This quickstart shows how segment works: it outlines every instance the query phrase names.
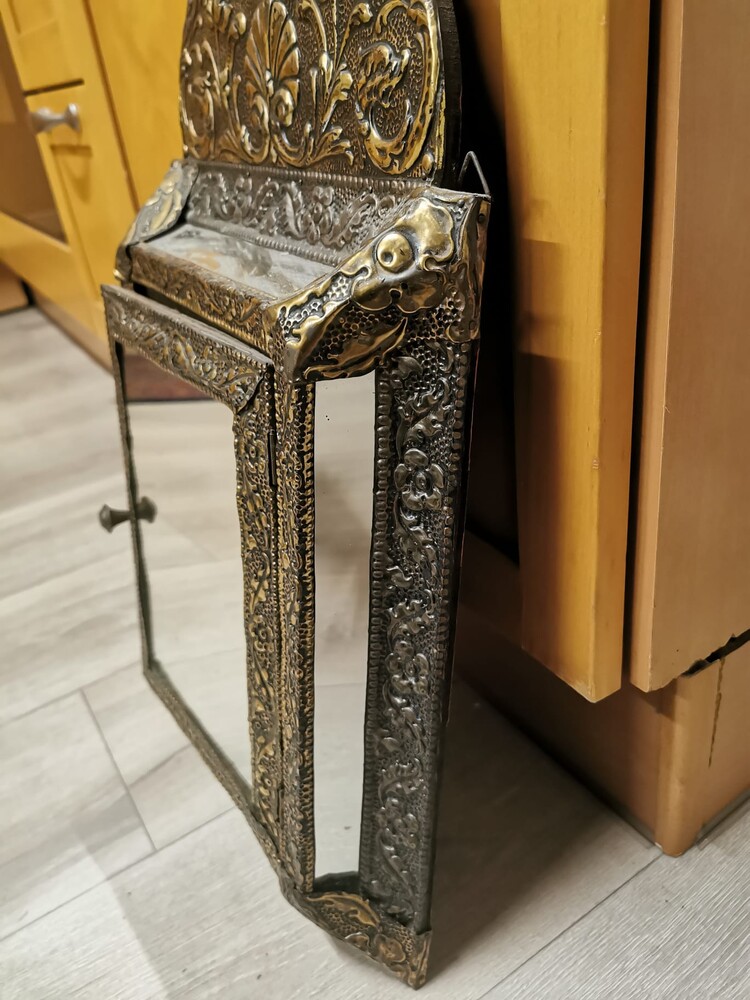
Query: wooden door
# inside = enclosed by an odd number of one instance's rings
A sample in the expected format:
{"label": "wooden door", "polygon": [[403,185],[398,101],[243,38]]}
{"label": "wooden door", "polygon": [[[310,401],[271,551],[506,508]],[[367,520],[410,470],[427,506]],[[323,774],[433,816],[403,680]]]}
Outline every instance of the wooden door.
{"label": "wooden door", "polygon": [[113,125],[108,113],[92,96],[92,88],[84,84],[27,97],[27,105],[32,112],[44,111],[59,115],[71,106],[76,108],[80,124],[79,131],[63,124],[38,136],[41,152],[70,241],[78,248],[87,269],[93,297],[97,299],[99,286],[112,280],[116,250],[131,223],[134,207]]}
{"label": "wooden door", "polygon": [[750,280],[750,185],[750,72],[750,6],[733,0],[662,0],[656,126],[645,326],[643,331],[642,412],[634,562],[630,668],[632,682],[645,691],[663,686],[750,628],[750,452],[746,440],[750,424]]}
{"label": "wooden door", "polygon": [[[98,286],[112,278],[116,248],[127,230],[137,205],[127,172],[85,0],[0,0],[0,11],[30,116],[58,115],[73,106],[80,129],[63,123],[44,129],[38,119],[36,125],[38,145],[64,233],[64,240],[50,239],[33,228],[6,218],[0,219],[3,260],[46,296],[104,339],[105,327]],[[84,308],[80,302],[81,286],[87,301]],[[75,286],[74,302],[66,290]],[[45,264],[42,273],[34,264]]]}
{"label": "wooden door", "polygon": [[75,33],[65,31],[64,16],[59,0],[1,0],[0,7],[7,31],[13,41],[14,58],[24,91],[38,90],[76,82],[80,79],[81,65],[75,46]]}
{"label": "wooden door", "polygon": [[88,0],[97,40],[138,201],[141,205],[157,187],[172,160],[182,155],[179,115],[179,65],[186,0]]}
{"label": "wooden door", "polygon": [[[510,638],[591,701],[602,699],[621,684],[636,322],[640,255],[649,22],[649,0],[574,0],[557,4],[542,0],[470,0],[475,40],[487,87],[505,135],[485,156],[507,158],[512,252],[512,288],[517,297],[514,376],[518,531],[517,563],[478,543],[467,550],[465,580],[473,575],[472,554],[483,577],[481,601],[492,618],[515,616]],[[490,315],[483,320],[483,343],[503,335]],[[488,265],[487,286],[505,280]],[[471,490],[493,488],[472,480]],[[482,534],[481,516],[474,527]]]}

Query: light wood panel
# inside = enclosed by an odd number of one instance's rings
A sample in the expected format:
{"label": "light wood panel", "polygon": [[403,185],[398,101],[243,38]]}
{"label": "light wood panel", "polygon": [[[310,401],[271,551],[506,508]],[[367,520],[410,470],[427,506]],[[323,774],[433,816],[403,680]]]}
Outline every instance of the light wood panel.
{"label": "light wood panel", "polygon": [[750,353],[747,334],[750,323],[750,184],[750,77],[747,54],[750,43],[750,6],[730,0],[707,4],[694,0],[662,0],[660,60],[647,309],[643,340],[643,413],[637,505],[630,674],[633,683],[646,690],[661,687],[750,626],[750,533],[746,516],[750,504],[750,451],[746,443],[750,419]]}
{"label": "light wood panel", "polygon": [[81,71],[79,55],[74,44],[75,36],[64,29],[65,6],[76,6],[69,0],[0,0],[0,8],[8,33],[14,37],[14,57],[23,88],[27,91],[41,89],[71,83],[81,78]]}
{"label": "light wood panel", "polygon": [[[25,270],[33,270],[38,276],[31,282],[56,309],[68,313],[103,340],[106,336],[99,292],[100,283],[111,280],[116,249],[136,210],[134,193],[125,166],[85,0],[46,0],[32,4],[19,0],[0,0],[0,8],[11,52],[26,91],[54,85],[56,89],[28,95],[27,107],[34,111],[44,107],[59,113],[70,103],[78,104],[83,129],[78,133],[64,125],[38,137],[38,146],[71,256],[62,251],[62,242],[50,241],[31,227],[10,227],[6,216],[0,225],[3,259],[8,266],[26,278]],[[59,50],[67,68],[60,72],[57,63],[44,57],[46,42],[40,42],[38,54],[32,40],[45,38],[51,33],[55,40],[51,47]],[[59,262],[58,273],[39,277],[40,268],[33,259],[36,233],[39,237],[39,255],[51,266]],[[76,299],[82,282],[88,299],[85,309],[71,307],[71,300]],[[76,82],[74,86],[61,86],[68,82]]]}
{"label": "light wood panel", "polygon": [[[750,733],[746,719],[750,695],[750,644],[693,674],[678,678],[664,689],[645,693],[628,683],[603,702],[591,705],[504,636],[504,620],[489,587],[462,592],[456,640],[456,668],[462,675],[659,845],[668,854],[679,855],[692,846],[701,833],[750,791]],[[494,553],[495,566],[503,574],[500,554]],[[489,557],[485,561],[489,580],[493,566]]]}
{"label": "light wood panel", "polygon": [[179,89],[179,64],[186,0],[88,0],[102,59],[130,170],[139,203],[143,203],[158,185],[172,160],[182,155],[178,105]]}
{"label": "light wood panel", "polygon": [[64,125],[37,137],[58,208],[71,244],[85,267],[89,282],[92,304],[98,301],[100,284],[112,281],[116,248],[130,225],[135,209],[108,106],[94,87],[82,85],[28,97],[27,102],[31,111],[45,107],[58,114],[72,103],[78,105],[81,121],[80,133]]}
{"label": "light wood panel", "polygon": [[77,264],[70,246],[0,212],[0,260],[17,275],[81,324],[90,329],[93,325],[89,287]]}
{"label": "light wood panel", "polygon": [[516,406],[522,647],[591,701],[602,698],[618,688],[621,678],[633,380],[641,221],[649,7],[647,0],[573,0],[561,5],[539,0],[472,0],[473,17],[486,78],[505,123],[519,301],[516,359]]}
{"label": "light wood panel", "polygon": [[18,280],[4,265],[0,264],[0,313],[23,307],[28,303],[26,293]]}
{"label": "light wood panel", "polygon": [[36,142],[28,124],[28,113],[17,72],[9,48],[4,24],[0,20],[0,148],[3,152],[0,156],[0,211],[27,223],[60,240],[65,238]]}

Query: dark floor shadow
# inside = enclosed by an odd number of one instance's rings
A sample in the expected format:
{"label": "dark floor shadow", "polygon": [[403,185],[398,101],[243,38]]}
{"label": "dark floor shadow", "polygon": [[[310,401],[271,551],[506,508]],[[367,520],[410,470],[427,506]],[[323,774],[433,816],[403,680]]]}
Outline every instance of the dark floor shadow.
{"label": "dark floor shadow", "polygon": [[[583,854],[608,824],[607,814],[591,795],[460,680],[454,687],[446,744],[439,822],[432,919],[433,935],[430,963],[430,979],[457,960],[470,944],[487,935],[496,936],[502,948],[503,924],[507,924],[509,935],[523,908],[538,908],[548,885],[562,884],[562,870],[568,868],[575,853]],[[539,931],[542,921],[533,916],[534,930]]]}

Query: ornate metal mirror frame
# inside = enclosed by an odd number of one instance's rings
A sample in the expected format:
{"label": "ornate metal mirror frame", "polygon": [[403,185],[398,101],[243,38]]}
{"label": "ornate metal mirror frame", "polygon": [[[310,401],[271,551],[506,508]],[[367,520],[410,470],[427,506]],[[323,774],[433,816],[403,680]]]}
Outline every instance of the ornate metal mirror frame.
{"label": "ornate metal mirror frame", "polygon": [[[173,165],[157,193],[141,210],[117,257],[121,288],[103,288],[118,398],[140,598],[144,665],[147,678],[244,813],[274,867],[286,898],[317,924],[383,963],[414,987],[422,984],[426,968],[439,763],[448,694],[462,519],[463,478],[477,339],[488,198],[439,187],[435,180],[449,176],[446,62],[437,9],[430,0],[317,1],[313,0],[190,0],[182,59],[182,118],[186,158]],[[188,707],[156,659],[139,519],[154,514],[138,490],[123,383],[123,348],[135,351],[231,408],[233,419],[242,550],[252,788],[247,784]],[[376,380],[374,503],[371,546],[363,807],[358,871],[316,879],[313,807],[314,553],[314,427],[316,382],[374,372]],[[266,285],[237,274],[236,262],[263,251]],[[208,268],[193,248],[209,241],[216,266]]]}

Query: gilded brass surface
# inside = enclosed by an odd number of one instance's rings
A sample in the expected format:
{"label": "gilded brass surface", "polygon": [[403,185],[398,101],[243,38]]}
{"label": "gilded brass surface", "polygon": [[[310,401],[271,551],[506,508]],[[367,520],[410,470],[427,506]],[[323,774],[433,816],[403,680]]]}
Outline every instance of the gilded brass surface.
{"label": "gilded brass surface", "polygon": [[295,377],[324,378],[365,374],[404,343],[410,335],[440,333],[453,343],[478,337],[478,284],[476,246],[483,242],[487,208],[479,201],[435,188],[425,188],[414,193],[392,224],[325,278],[289,300],[272,305],[268,316],[282,328],[286,345],[284,365]]}
{"label": "gilded brass surface", "polygon": [[181,115],[185,155],[199,159],[286,166],[429,177],[441,166],[444,108],[439,31],[434,4],[420,0],[285,0],[233,0],[191,0],[186,21],[181,68]]}
{"label": "gilded brass surface", "polygon": [[130,259],[127,252],[130,247],[153,238],[169,230],[176,224],[182,213],[191,189],[197,175],[197,165],[183,161],[175,161],[154,193],[143,205],[117,251],[115,276],[122,282],[129,282],[131,275]]}
{"label": "gilded brass surface", "polygon": [[[171,167],[162,185],[141,211],[118,254],[118,272],[125,288],[104,288],[128,482],[129,515],[138,570],[145,675],[244,813],[268,856],[287,898],[315,923],[369,955],[416,988],[424,981],[430,942],[429,921],[440,754],[450,676],[467,434],[479,324],[488,198],[435,186],[446,164],[445,43],[433,0],[189,0],[181,68],[181,114],[187,159]],[[123,348],[136,351],[227,405],[233,414],[244,595],[249,731],[254,765],[250,787],[184,702],[154,656],[148,580],[142,552],[139,497],[120,363]],[[358,872],[315,877],[313,752],[315,615],[314,431],[316,382],[375,371],[376,415],[363,803]]]}

